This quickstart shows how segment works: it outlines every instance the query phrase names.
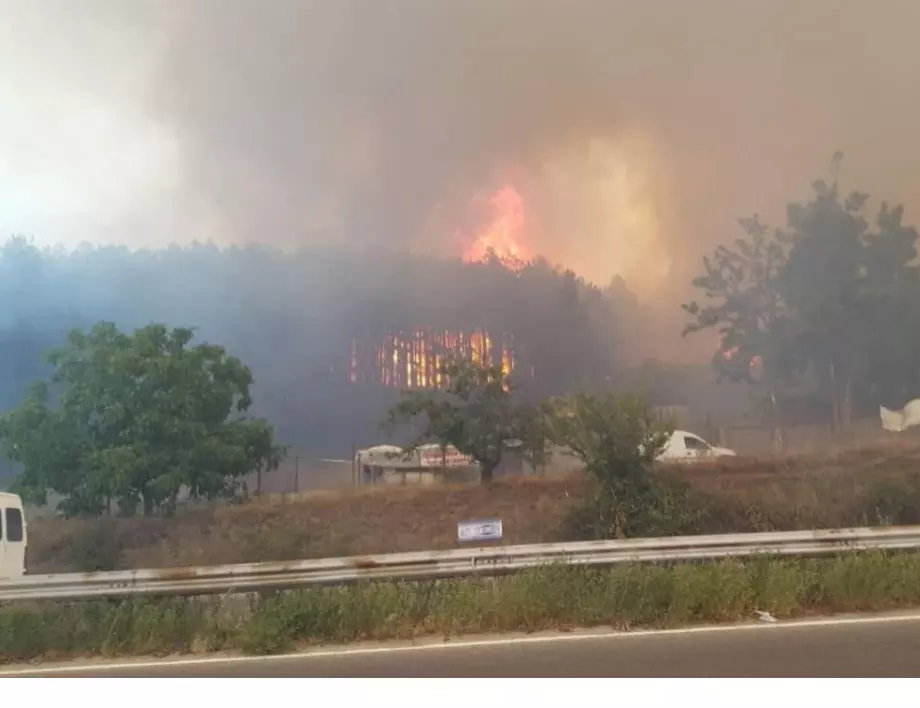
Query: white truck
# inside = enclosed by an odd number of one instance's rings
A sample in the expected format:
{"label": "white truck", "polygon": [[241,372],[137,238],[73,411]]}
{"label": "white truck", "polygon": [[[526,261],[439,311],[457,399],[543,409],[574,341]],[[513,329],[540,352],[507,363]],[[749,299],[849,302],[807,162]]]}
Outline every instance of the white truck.
{"label": "white truck", "polygon": [[737,451],[712,445],[702,438],[692,433],[681,430],[674,430],[662,451],[656,459],[663,462],[690,462],[728,456],[737,456]]}
{"label": "white truck", "polygon": [[11,579],[23,576],[25,572],[26,547],[27,543],[27,532],[25,516],[21,498],[15,494],[0,492],[0,579]]}

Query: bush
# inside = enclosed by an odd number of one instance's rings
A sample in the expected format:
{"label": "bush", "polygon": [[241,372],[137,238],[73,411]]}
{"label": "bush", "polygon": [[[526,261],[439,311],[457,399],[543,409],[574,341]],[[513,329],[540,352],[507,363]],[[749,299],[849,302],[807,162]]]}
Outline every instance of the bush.
{"label": "bush", "polygon": [[[686,481],[665,477],[656,479],[640,494],[621,500],[603,494],[602,489],[595,488],[593,495],[573,507],[562,524],[559,537],[568,540],[591,540],[621,537],[647,537],[771,530],[757,527],[752,516],[758,510],[747,510],[694,489]],[[616,519],[616,526],[604,526],[604,519]]]}
{"label": "bush", "polygon": [[651,470],[656,458],[670,436],[670,428],[662,424],[643,400],[635,396],[611,394],[596,396],[588,394],[575,394],[550,403],[547,414],[549,437],[553,443],[569,450],[581,461],[595,482],[592,496],[573,516],[576,532],[596,539],[628,537],[662,525],[662,515],[667,516],[670,503],[669,492]]}
{"label": "bush", "polygon": [[860,512],[865,524],[876,525],[913,525],[920,524],[920,475],[912,473],[903,481],[898,483],[890,482],[881,482],[874,485],[868,490]]}

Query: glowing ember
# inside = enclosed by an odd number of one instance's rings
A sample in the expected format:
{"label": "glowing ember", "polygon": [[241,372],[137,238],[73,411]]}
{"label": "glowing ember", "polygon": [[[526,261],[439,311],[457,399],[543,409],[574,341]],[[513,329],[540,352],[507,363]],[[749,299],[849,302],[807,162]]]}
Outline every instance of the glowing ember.
{"label": "glowing ember", "polygon": [[[740,347],[736,346],[727,350],[722,350],[720,352],[724,359],[728,360],[732,360],[736,354],[740,351]],[[749,361],[749,368],[761,367],[763,363],[761,355],[753,355]]]}
{"label": "glowing ember", "polygon": [[524,227],[524,210],[522,197],[512,185],[506,185],[497,191],[490,199],[492,216],[490,222],[475,233],[469,245],[465,250],[463,256],[468,262],[483,262],[491,250],[499,259],[507,263],[520,263],[530,260],[531,255],[522,243],[522,234]]}

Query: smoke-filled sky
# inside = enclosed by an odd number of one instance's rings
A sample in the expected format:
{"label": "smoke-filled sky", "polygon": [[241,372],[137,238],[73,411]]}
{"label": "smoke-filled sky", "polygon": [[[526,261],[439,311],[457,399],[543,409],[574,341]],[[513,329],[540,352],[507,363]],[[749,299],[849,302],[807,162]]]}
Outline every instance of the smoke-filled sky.
{"label": "smoke-filled sky", "polygon": [[757,211],[778,220],[788,199],[806,196],[809,181],[824,172],[835,149],[845,151],[844,183],[920,210],[920,142],[915,136],[920,97],[920,4],[915,0],[631,0],[80,0],[0,0],[0,233],[29,233],[42,243],[117,242],[135,246],[211,239],[218,243],[258,241],[288,247],[331,241],[457,251],[453,234],[476,227],[476,202],[510,181],[523,195],[529,246],[603,284],[619,272],[641,296],[674,302],[683,295],[704,251],[737,233],[733,219]]}

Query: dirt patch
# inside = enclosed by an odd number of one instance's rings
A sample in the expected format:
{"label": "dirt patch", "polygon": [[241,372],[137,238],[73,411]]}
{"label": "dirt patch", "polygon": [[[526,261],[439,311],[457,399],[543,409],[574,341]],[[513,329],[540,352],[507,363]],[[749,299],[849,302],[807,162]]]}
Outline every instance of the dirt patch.
{"label": "dirt patch", "polygon": [[[505,544],[534,543],[564,540],[564,518],[588,492],[591,483],[578,474],[565,479],[501,479],[491,487],[380,488],[345,492],[314,493],[300,500],[283,503],[262,500],[239,506],[191,509],[170,518],[131,519],[109,518],[84,520],[36,519],[30,524],[28,567],[31,573],[216,564],[456,548],[456,525],[458,521],[492,517],[503,519]],[[872,491],[884,483],[896,490],[916,487],[916,476],[920,469],[920,445],[864,448],[829,456],[803,456],[766,460],[738,458],[691,466],[670,466],[661,472],[685,480],[720,510],[708,517],[716,526],[698,529],[699,533],[828,527],[884,523],[883,515],[876,508]],[[905,504],[915,504],[905,491]]]}

